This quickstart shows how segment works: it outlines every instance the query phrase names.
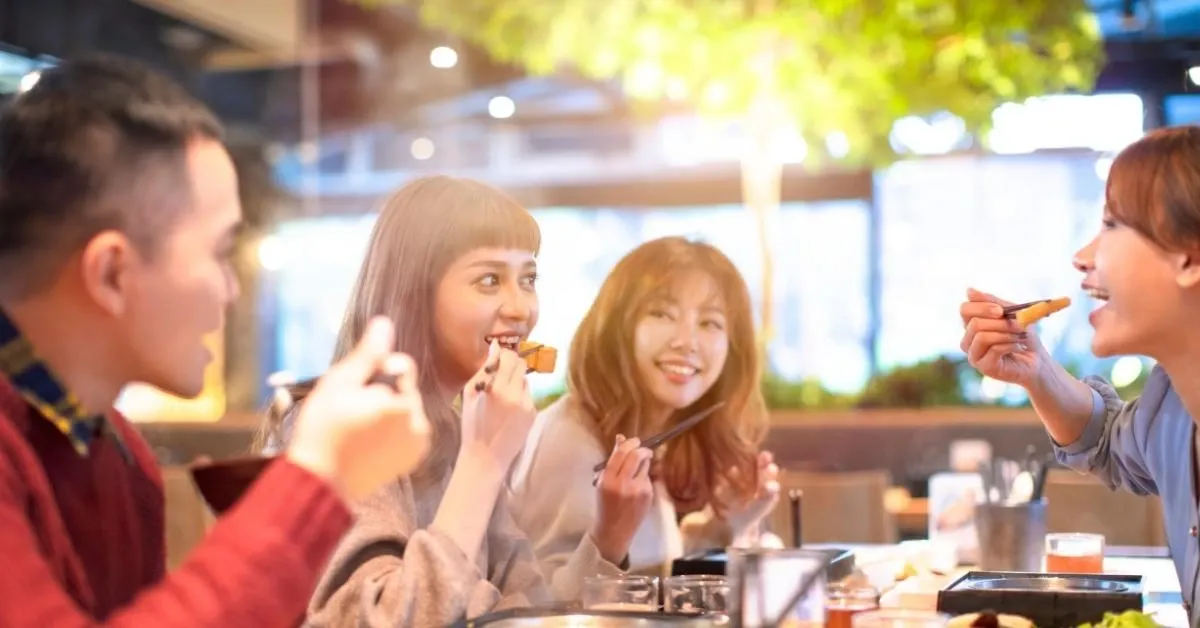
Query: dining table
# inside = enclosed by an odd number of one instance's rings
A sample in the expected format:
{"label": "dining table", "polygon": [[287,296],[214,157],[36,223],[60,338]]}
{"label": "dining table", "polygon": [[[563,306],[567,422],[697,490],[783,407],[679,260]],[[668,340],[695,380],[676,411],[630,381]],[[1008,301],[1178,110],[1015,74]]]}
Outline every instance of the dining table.
{"label": "dining table", "polygon": [[[1152,615],[1158,624],[1166,628],[1190,628],[1187,613],[1184,609],[1180,583],[1166,547],[1120,546],[1107,546],[1102,567],[1105,573],[1143,576],[1143,611]],[[905,587],[905,582],[889,581],[889,577],[895,574],[907,558],[924,546],[919,541],[897,544],[805,544],[806,548],[816,549],[837,547],[853,551],[856,565],[882,590],[881,606],[906,606],[905,600],[922,600],[918,604],[936,604],[937,588],[912,596],[889,595],[889,591]],[[959,565],[950,572],[928,582],[950,584],[960,576],[976,568],[970,565]]]}

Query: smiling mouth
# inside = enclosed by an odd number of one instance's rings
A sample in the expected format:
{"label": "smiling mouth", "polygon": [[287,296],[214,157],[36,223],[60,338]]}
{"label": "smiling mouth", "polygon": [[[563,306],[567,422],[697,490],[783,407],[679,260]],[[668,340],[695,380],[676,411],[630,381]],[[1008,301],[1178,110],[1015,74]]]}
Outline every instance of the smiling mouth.
{"label": "smiling mouth", "polygon": [[693,366],[669,363],[658,363],[658,367],[662,370],[668,373],[681,376],[688,377],[694,376],[700,372],[700,369]]}
{"label": "smiling mouth", "polygon": [[522,340],[523,340],[523,336],[519,335],[505,335],[501,336],[489,335],[484,337],[485,344],[490,345],[494,339],[499,344],[501,348],[517,351]]}
{"label": "smiling mouth", "polygon": [[1108,292],[1104,290],[1096,288],[1086,288],[1085,291],[1090,297],[1096,300],[1105,302],[1109,300],[1110,296]]}

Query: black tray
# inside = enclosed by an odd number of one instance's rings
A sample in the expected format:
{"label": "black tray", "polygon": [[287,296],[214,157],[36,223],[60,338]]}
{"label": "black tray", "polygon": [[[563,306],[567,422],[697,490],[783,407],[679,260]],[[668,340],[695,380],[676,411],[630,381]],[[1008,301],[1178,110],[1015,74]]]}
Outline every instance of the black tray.
{"label": "black tray", "polygon": [[[726,550],[722,549],[713,549],[674,560],[672,564],[672,575],[726,575],[726,569],[728,558]],[[812,552],[825,554],[829,561],[826,573],[827,582],[837,582],[851,575],[855,568],[855,556],[851,550],[840,548],[800,548]]]}
{"label": "black tray", "polygon": [[1106,612],[1120,613],[1129,610],[1143,611],[1143,577],[1138,575],[1094,574],[1058,574],[1011,572],[983,572],[971,571],[938,593],[938,611],[954,615],[988,611],[1018,615],[1028,618],[1041,628],[1071,627],[1101,621]]}

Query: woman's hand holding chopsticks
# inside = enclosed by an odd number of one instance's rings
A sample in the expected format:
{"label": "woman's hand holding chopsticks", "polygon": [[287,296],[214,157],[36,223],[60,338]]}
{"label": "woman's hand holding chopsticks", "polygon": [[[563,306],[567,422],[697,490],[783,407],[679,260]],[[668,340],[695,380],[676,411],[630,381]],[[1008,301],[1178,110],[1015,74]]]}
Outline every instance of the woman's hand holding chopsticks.
{"label": "woman's hand holding chopsticks", "polygon": [[524,446],[537,412],[526,378],[526,362],[514,351],[502,348],[493,340],[485,365],[468,383],[463,392],[462,433],[461,455],[477,456],[481,454],[490,457],[502,474],[507,471]]}
{"label": "woman's hand holding chopsticks", "polygon": [[619,435],[607,464],[597,477],[597,515],[593,523],[591,535],[603,558],[614,565],[621,565],[627,554],[633,538],[651,506],[654,490],[650,475],[653,452],[641,446],[639,439],[627,439]]}
{"label": "woman's hand holding chopsticks", "polygon": [[1035,382],[1043,365],[1049,361],[1044,348],[1033,329],[1023,329],[1014,319],[1006,317],[1004,308],[1012,304],[989,294],[969,289],[968,300],[960,305],[960,313],[964,328],[964,333],[960,346],[967,355],[968,362],[982,374],[997,380],[1022,386],[1027,388]]}

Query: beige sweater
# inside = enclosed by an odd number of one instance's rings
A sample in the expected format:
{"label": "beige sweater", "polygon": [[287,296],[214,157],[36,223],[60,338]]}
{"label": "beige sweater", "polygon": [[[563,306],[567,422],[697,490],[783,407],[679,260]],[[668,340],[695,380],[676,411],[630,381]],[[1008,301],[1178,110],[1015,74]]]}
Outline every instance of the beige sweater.
{"label": "beige sweater", "polygon": [[[604,447],[587,427],[587,419],[568,394],[540,413],[532,429],[524,451],[514,467],[512,482],[512,508],[517,524],[528,534],[542,569],[557,591],[569,590],[579,577],[584,564],[595,564],[598,552],[589,533],[597,514],[597,489],[592,485],[594,465],[607,460],[611,446]],[[630,570],[658,575],[683,553],[684,545],[673,503],[664,487],[656,483],[652,507],[633,538],[629,553]]]}
{"label": "beige sweater", "polygon": [[[431,525],[449,481],[449,472],[433,485],[417,489],[408,478],[389,485],[355,507],[356,523],[337,549],[310,603],[307,627],[442,627],[458,620],[508,608],[536,605],[550,601],[553,597],[538,569],[528,541],[513,522],[503,489],[495,506],[478,559],[473,564],[453,541]],[[568,598],[579,595],[574,590],[563,590],[557,595]],[[581,575],[565,581],[582,581]]]}

